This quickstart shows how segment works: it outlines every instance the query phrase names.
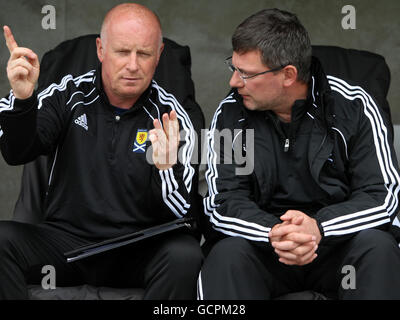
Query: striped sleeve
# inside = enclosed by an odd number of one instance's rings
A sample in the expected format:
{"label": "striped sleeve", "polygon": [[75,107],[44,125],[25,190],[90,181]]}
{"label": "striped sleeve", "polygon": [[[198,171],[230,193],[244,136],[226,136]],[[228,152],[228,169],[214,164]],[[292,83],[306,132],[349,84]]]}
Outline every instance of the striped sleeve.
{"label": "striped sleeve", "polygon": [[214,115],[207,138],[207,170],[205,175],[208,187],[208,195],[203,199],[205,213],[212,227],[212,229],[227,236],[241,237],[259,243],[264,243],[269,242],[268,234],[273,226],[281,221],[278,218],[260,209],[256,203],[251,198],[250,183],[251,175],[236,175],[236,165],[227,160],[226,154],[220,154],[224,149],[222,140],[216,141],[216,131],[225,129],[222,119],[224,115],[223,106],[237,103],[233,95],[229,95],[225,100],[223,100]]}
{"label": "striped sleeve", "polygon": [[165,204],[174,214],[177,218],[181,218],[187,214],[187,210],[191,207],[188,201],[188,193],[184,191],[182,192],[178,182],[175,176],[174,170],[171,168],[167,170],[159,170],[159,174],[161,179],[161,183],[162,197]]}
{"label": "striped sleeve", "polygon": [[192,187],[192,182],[195,172],[195,170],[191,163],[192,158],[195,146],[195,131],[192,123],[186,111],[178,101],[172,94],[168,93],[153,80],[152,87],[157,91],[159,102],[163,105],[167,106],[171,109],[176,111],[181,131],[181,141],[183,141],[180,147],[179,154],[179,164],[167,170],[160,170],[159,174],[161,181],[161,186],[162,198],[164,203],[176,217],[181,218],[187,214],[189,207],[190,209],[189,197]]}
{"label": "striped sleeve", "polygon": [[347,235],[366,229],[375,228],[387,229],[394,220],[398,211],[398,196],[400,188],[400,181],[396,156],[388,131],[377,105],[370,95],[359,86],[352,86],[339,78],[328,76],[329,83],[333,91],[337,92],[345,98],[352,101],[357,99],[361,102],[362,112],[358,136],[349,151],[348,155],[352,179],[351,183],[352,194],[348,200],[342,203],[326,207],[317,214],[317,219],[322,226],[325,238]]}
{"label": "striped sleeve", "polygon": [[10,111],[14,109],[14,105],[15,97],[12,90],[11,90],[8,96],[9,97],[2,98],[0,101],[0,113],[6,111]]}
{"label": "striped sleeve", "polygon": [[9,96],[0,100],[0,125],[2,129],[2,135],[0,139],[0,145],[3,156],[10,165],[17,165],[24,164],[33,160],[38,156],[47,153],[52,150],[56,143],[63,126],[63,114],[69,112],[62,101],[66,98],[65,93],[61,99],[59,93],[63,93],[67,92],[68,85],[72,83],[77,87],[83,82],[92,82],[94,77],[94,70],[89,72],[75,78],[70,75],[65,76],[58,84],[54,83],[38,94],[36,92],[29,98],[25,100],[16,99],[12,91],[10,92]]}

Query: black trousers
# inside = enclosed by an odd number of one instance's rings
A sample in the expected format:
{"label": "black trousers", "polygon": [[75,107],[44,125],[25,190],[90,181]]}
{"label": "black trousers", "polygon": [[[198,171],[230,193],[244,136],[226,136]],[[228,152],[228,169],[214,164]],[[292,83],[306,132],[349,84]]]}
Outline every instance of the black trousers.
{"label": "black trousers", "polygon": [[390,233],[373,229],[361,231],[348,241],[332,247],[320,247],[317,252],[318,256],[311,264],[304,266],[288,266],[278,262],[278,257],[268,243],[263,248],[243,238],[231,237],[221,240],[214,246],[205,260],[198,281],[198,295],[200,299],[210,300],[217,299],[254,299],[274,299],[282,295],[298,291],[313,290],[334,299],[400,299],[400,248]]}
{"label": "black trousers", "polygon": [[34,225],[10,221],[1,221],[0,226],[0,299],[28,299],[27,284],[41,284],[43,278],[47,275],[42,273],[42,267],[49,265],[55,268],[56,279],[56,286],[72,286],[84,284],[112,287],[140,287],[145,289],[144,299],[196,299],[196,284],[203,257],[199,243],[196,238],[188,234],[180,233],[169,233],[71,263],[67,263],[63,254],[89,242],[47,225]]}

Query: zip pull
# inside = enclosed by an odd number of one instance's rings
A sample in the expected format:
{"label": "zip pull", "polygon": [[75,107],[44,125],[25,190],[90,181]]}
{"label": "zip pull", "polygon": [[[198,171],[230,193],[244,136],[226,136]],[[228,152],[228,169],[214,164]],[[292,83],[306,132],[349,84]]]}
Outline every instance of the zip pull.
{"label": "zip pull", "polygon": [[289,151],[290,143],[290,139],[287,138],[285,141],[284,150],[285,153]]}

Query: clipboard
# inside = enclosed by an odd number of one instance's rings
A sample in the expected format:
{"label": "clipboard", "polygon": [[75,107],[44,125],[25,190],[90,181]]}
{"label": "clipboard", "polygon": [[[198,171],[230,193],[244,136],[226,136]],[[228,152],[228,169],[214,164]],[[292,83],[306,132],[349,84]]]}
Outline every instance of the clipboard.
{"label": "clipboard", "polygon": [[183,228],[187,228],[191,229],[193,227],[191,223],[194,222],[194,218],[182,218],[163,224],[152,227],[136,232],[107,240],[92,244],[83,246],[68,252],[64,253],[68,263],[80,260],[97,254],[121,247],[130,244],[137,242],[144,239],[148,238],[171,231]]}

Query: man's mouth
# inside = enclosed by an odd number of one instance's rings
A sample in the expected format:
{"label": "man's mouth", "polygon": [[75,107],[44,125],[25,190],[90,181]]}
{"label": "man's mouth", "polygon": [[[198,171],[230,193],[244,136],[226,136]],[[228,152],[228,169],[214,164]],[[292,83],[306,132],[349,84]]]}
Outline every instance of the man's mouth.
{"label": "man's mouth", "polygon": [[121,78],[126,81],[131,82],[139,81],[141,79],[138,77],[125,77],[127,76]]}

